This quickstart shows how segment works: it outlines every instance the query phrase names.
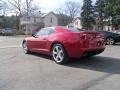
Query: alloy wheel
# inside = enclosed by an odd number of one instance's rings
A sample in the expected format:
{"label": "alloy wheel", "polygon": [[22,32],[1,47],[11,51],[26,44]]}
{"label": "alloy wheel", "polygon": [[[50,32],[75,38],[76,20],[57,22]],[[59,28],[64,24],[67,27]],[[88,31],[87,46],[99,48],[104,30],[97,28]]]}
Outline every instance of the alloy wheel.
{"label": "alloy wheel", "polygon": [[28,53],[28,48],[26,42],[23,42],[23,46],[22,44],[23,48],[24,53]]}
{"label": "alloy wheel", "polygon": [[113,45],[115,42],[113,38],[107,38],[106,43],[109,45]]}
{"label": "alloy wheel", "polygon": [[57,46],[54,46],[52,53],[53,58],[57,63],[61,63],[64,59],[65,58],[65,54],[63,48],[61,46],[55,45]]}

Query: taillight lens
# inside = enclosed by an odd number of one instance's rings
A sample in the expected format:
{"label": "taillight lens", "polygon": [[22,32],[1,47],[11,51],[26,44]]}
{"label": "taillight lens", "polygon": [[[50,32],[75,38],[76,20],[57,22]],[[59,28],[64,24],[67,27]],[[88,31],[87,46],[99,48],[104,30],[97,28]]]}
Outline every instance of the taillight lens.
{"label": "taillight lens", "polygon": [[87,38],[87,34],[82,34],[81,37],[81,39],[86,40]]}

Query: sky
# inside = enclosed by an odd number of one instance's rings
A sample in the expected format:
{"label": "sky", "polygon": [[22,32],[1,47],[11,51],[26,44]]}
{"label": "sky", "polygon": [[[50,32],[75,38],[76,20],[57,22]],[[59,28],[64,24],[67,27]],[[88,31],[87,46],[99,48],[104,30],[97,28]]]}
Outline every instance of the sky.
{"label": "sky", "polygon": [[[62,7],[63,4],[67,1],[69,0],[35,0],[36,4],[37,2],[41,8],[41,11],[45,12],[54,11],[55,11],[57,8]],[[72,0],[70,1],[79,2],[81,7],[82,7],[83,0]],[[95,0],[92,1],[95,2]]]}
{"label": "sky", "polygon": [[[63,8],[61,7],[65,5],[63,4],[67,1],[70,1],[68,0],[33,0],[35,1],[35,5],[36,3],[41,9],[42,14],[43,13],[47,13],[51,11],[57,11],[58,8]],[[80,3],[80,7],[82,7],[83,1],[84,0],[69,0],[72,1]],[[15,15],[14,11],[13,13],[11,12],[9,12],[11,13],[8,12],[7,14],[8,16]],[[92,0],[93,2],[94,4],[96,0]],[[6,1],[8,0],[4,0],[2,1]],[[21,0],[23,1],[25,0]],[[0,0],[0,1],[1,1],[2,0]]]}

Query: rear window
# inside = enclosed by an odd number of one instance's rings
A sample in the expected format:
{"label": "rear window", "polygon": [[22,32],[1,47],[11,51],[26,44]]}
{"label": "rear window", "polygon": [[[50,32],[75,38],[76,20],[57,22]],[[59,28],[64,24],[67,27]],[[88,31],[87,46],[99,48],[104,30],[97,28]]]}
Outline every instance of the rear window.
{"label": "rear window", "polygon": [[64,28],[72,32],[80,32],[84,31],[84,30],[76,28]]}

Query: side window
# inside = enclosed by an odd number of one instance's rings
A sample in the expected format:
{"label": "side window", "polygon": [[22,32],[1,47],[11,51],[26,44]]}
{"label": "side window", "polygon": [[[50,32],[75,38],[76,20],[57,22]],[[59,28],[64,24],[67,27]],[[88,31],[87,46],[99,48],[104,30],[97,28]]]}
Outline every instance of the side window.
{"label": "side window", "polygon": [[46,35],[50,35],[54,33],[55,32],[54,29],[50,28],[46,28]]}
{"label": "side window", "polygon": [[51,28],[43,28],[45,29],[41,29],[36,35],[37,36],[45,36],[53,34],[55,31]]}
{"label": "side window", "polygon": [[44,36],[45,35],[45,31],[46,30],[42,29],[36,33],[36,36]]}
{"label": "side window", "polygon": [[34,18],[34,23],[36,23],[36,18]]}
{"label": "side window", "polygon": [[51,28],[45,28],[44,32],[45,30],[45,35],[50,35],[54,33],[55,31]]}
{"label": "side window", "polygon": [[53,21],[52,16],[50,19],[51,24]]}
{"label": "side window", "polygon": [[52,34],[56,32],[52,29],[49,29],[49,31],[48,35],[51,35]]}

